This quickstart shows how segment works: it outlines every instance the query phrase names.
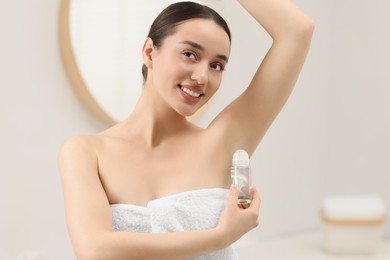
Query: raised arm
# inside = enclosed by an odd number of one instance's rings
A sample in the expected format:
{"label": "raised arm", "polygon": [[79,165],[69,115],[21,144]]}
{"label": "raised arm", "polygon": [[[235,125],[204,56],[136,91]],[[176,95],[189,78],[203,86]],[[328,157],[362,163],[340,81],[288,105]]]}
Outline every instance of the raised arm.
{"label": "raised arm", "polygon": [[210,124],[209,129],[220,136],[226,150],[231,154],[235,149],[240,148],[246,149],[250,155],[254,151],[264,135],[286,102],[293,89],[305,60],[309,48],[314,27],[313,21],[300,10],[289,0],[239,0],[242,6],[256,19],[272,38],[272,46],[261,63],[250,84],[243,94],[235,100],[217,116],[215,120]]}
{"label": "raised arm", "polygon": [[[78,260],[103,259],[160,259],[186,259],[198,255],[206,254],[228,246],[248,231],[256,226],[259,204],[258,199],[254,201],[254,205],[248,210],[238,209],[236,202],[238,194],[236,190],[232,191],[219,225],[215,228],[210,230],[155,234],[128,232],[113,232],[111,211],[108,200],[99,178],[98,171],[98,159],[94,144],[93,137],[73,137],[65,143],[60,151],[59,162],[62,180],[68,229],[76,255]],[[240,226],[241,221],[246,224]],[[255,198],[259,197],[255,193]]]}

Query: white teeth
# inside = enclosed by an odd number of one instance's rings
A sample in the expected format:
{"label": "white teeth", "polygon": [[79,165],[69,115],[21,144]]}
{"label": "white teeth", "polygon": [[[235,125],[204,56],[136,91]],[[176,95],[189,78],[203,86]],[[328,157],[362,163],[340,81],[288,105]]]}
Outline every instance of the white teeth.
{"label": "white teeth", "polygon": [[192,91],[193,90],[188,89],[184,87],[180,88],[182,89],[182,91],[186,93],[192,97],[197,98],[201,95],[200,94]]}

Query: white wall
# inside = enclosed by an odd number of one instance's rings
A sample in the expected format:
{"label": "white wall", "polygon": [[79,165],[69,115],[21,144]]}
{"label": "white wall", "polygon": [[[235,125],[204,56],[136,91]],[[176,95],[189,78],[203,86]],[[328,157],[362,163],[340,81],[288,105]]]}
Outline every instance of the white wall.
{"label": "white wall", "polygon": [[[386,73],[390,66],[390,45],[388,19],[385,12],[390,9],[390,3],[384,0],[366,1],[343,0],[312,1],[298,0],[298,4],[313,17],[316,23],[316,30],[311,51],[296,88],[287,104],[272,126],[253,157],[253,167],[255,171],[255,182],[262,193],[261,226],[249,234],[248,238],[259,237],[264,238],[282,233],[320,227],[319,211],[322,197],[329,194],[344,194],[377,193],[381,195],[390,209],[390,166],[388,162],[390,142],[390,73]],[[39,252],[47,259],[65,260],[74,258],[66,232],[61,189],[56,160],[59,147],[64,140],[73,134],[98,132],[105,127],[88,112],[71,90],[60,59],[58,40],[58,11],[60,0],[19,0],[15,1],[0,1],[0,84],[2,91],[0,96],[1,116],[0,154],[2,170],[0,185],[0,259],[15,259],[22,251],[31,250]],[[240,93],[254,72],[256,62],[262,57],[270,42],[263,30],[258,36],[253,32],[260,29],[250,17],[239,15],[245,12],[232,0],[233,5],[223,10],[233,32],[233,54],[220,91],[198,123],[204,126],[231,100]],[[386,231],[390,237],[390,230],[387,224]]]}
{"label": "white wall", "polygon": [[[390,2],[382,0],[338,1],[324,1],[323,6],[318,6],[315,14],[319,31],[314,51],[318,57],[315,62],[320,66],[317,75],[322,89],[326,90],[326,115],[327,126],[324,133],[327,141],[326,151],[327,151],[325,172],[319,178],[322,194],[363,194],[372,193],[381,195],[385,202],[388,209],[390,209],[390,103],[390,19],[387,12],[390,8]],[[388,217],[385,236],[390,238],[390,219]],[[313,10],[316,3],[311,3]]]}
{"label": "white wall", "polygon": [[77,133],[88,133],[101,130],[104,126],[86,111],[72,91],[63,69],[58,46],[58,18],[59,0],[31,0],[2,1],[0,3],[0,80],[1,92],[0,96],[1,112],[0,158],[1,162],[0,201],[0,259],[15,259],[22,251],[29,250],[40,252],[48,260],[74,259],[66,231],[61,188],[56,159],[60,145],[66,138]]}

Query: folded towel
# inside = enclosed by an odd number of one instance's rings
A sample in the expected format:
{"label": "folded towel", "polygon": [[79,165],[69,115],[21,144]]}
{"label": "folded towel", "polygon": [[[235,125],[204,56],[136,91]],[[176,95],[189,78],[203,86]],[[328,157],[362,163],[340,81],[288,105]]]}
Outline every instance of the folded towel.
{"label": "folded towel", "polygon": [[[220,215],[225,206],[229,194],[229,190],[221,188],[214,188],[210,189],[202,189],[183,192],[175,194],[149,201],[146,207],[127,204],[111,204],[112,213],[113,229],[115,231],[155,233],[173,232],[210,229],[216,227],[218,223]],[[224,249],[205,255],[192,258],[194,260],[228,260],[239,259],[231,246]]]}

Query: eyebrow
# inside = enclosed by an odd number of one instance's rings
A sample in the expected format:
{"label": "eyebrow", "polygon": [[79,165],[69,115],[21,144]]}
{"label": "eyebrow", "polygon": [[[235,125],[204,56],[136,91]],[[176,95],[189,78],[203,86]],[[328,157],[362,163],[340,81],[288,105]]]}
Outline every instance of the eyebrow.
{"label": "eyebrow", "polygon": [[[204,51],[204,47],[201,45],[195,42],[187,40],[179,42],[182,44],[186,44],[192,46],[192,47],[197,49],[201,51]],[[228,57],[225,55],[221,54],[217,54],[216,57],[217,58],[225,61],[228,62]]]}

